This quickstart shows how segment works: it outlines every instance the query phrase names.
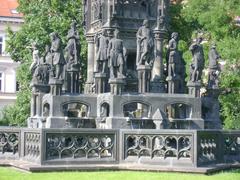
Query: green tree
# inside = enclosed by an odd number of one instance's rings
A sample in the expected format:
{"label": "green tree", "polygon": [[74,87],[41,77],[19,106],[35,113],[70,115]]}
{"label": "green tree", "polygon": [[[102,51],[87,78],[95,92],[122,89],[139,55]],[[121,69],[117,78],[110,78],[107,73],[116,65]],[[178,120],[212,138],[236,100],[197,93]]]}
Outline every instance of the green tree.
{"label": "green tree", "polygon": [[[17,95],[16,105],[7,107],[3,112],[3,118],[0,123],[21,125],[22,126],[26,124],[26,120],[30,114],[30,106],[31,96],[30,83],[31,77],[29,69],[32,59],[32,54],[30,47],[32,42],[35,41],[40,49],[40,52],[43,52],[45,45],[50,43],[49,34],[52,32],[58,32],[58,33],[62,39],[64,44],[66,44],[66,38],[67,32],[70,27],[72,20],[76,20],[80,26],[82,22],[82,13],[81,6],[82,0],[19,0],[19,4],[18,11],[24,14],[24,23],[20,31],[16,32],[16,33],[10,30],[8,31],[9,39],[7,42],[7,49],[11,56],[13,60],[20,62],[21,64],[17,72],[17,80],[20,85],[20,89]],[[82,51],[82,59],[86,59],[86,43],[83,36],[83,29],[79,26],[79,32],[81,37]],[[85,61],[84,61],[82,66],[86,66]]]}

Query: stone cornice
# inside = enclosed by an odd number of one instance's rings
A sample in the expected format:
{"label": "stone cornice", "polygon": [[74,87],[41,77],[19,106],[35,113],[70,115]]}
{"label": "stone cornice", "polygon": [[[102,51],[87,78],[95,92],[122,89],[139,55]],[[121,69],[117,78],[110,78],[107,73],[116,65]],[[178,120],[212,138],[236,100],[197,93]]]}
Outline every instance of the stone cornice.
{"label": "stone cornice", "polygon": [[6,17],[0,16],[0,22],[5,23],[16,23],[16,24],[20,23],[20,24],[24,22],[23,18],[19,17]]}

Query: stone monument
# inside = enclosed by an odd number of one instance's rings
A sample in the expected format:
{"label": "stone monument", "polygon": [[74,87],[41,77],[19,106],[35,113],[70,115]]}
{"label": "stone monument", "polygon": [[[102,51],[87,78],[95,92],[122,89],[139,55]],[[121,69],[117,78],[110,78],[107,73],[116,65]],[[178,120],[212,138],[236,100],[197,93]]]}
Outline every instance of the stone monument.
{"label": "stone monument", "polygon": [[[45,128],[81,127],[86,128],[106,128],[129,129],[133,128],[148,129],[160,128],[203,129],[205,121],[202,117],[202,99],[200,93],[202,73],[204,66],[204,58],[203,49],[201,44],[202,38],[198,38],[189,48],[192,54],[191,75],[188,83],[189,93],[187,94],[185,87],[185,63],[182,57],[182,53],[178,49],[179,33],[173,32],[169,41],[166,57],[163,52],[168,34],[168,1],[161,1],[127,2],[122,3],[115,1],[99,1],[95,0],[85,2],[84,21],[88,45],[87,76],[84,93],[79,89],[80,85],[81,67],[82,60],[80,55],[81,47],[77,24],[73,20],[67,35],[67,44],[63,45],[57,33],[53,32],[50,36],[51,44],[46,47],[43,58],[39,58],[39,52],[33,45],[33,63],[32,67],[33,77],[33,82],[42,80],[42,82],[33,83],[33,88],[41,89],[33,93],[32,112],[39,112],[31,114],[29,127],[38,127],[39,122],[44,118]],[[210,52],[209,80],[208,89],[216,89],[218,83],[215,75],[217,70],[216,63],[218,56],[213,46]],[[164,76],[164,58],[167,59],[167,77]],[[44,69],[42,79],[38,78],[38,68]],[[37,101],[35,95],[40,96]],[[140,7],[141,12],[135,6]]]}
{"label": "stone monument", "polygon": [[[73,21],[66,36],[66,45],[61,40],[56,31],[50,34],[50,43],[46,47],[45,51],[41,54],[36,43],[32,44],[33,62],[31,66],[32,83],[31,115],[28,119],[28,128],[0,128],[0,166],[4,158],[8,164],[32,171],[53,170],[119,169],[126,170],[158,170],[192,172],[209,172],[213,170],[239,166],[240,160],[240,131],[215,130],[221,128],[218,97],[220,93],[219,84],[220,69],[218,63],[220,57],[214,44],[210,47],[209,56],[208,79],[205,93],[200,94],[200,88],[205,87],[202,83],[202,72],[204,68],[204,59],[203,48],[201,44],[202,38],[198,38],[189,48],[192,54],[192,61],[190,67],[190,78],[187,84],[188,92],[185,86],[186,64],[182,56],[182,52],[178,50],[178,43],[180,35],[176,32],[169,32],[169,0],[83,0],[83,6],[84,28],[88,51],[88,55],[85,61],[81,56],[81,44],[78,32],[80,27]],[[78,87],[84,83],[79,80],[83,72],[81,68],[83,62],[87,62],[87,74],[84,92]],[[28,162],[22,164],[22,159]],[[168,39],[168,50],[166,43]]]}

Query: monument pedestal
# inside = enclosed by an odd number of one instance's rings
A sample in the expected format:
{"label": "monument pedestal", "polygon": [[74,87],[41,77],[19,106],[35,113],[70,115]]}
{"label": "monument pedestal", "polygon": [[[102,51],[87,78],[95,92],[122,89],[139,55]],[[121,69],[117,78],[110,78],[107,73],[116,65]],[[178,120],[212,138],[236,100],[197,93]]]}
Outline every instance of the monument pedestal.
{"label": "monument pedestal", "polygon": [[202,104],[204,108],[203,110],[203,114],[205,119],[205,128],[208,129],[222,129],[222,123],[220,119],[220,104],[218,100],[218,98],[220,94],[220,89],[218,88],[207,88],[207,92],[206,92],[204,97],[202,97]]}
{"label": "monument pedestal", "polygon": [[151,67],[148,65],[138,65],[137,69],[138,73],[138,92],[141,93],[145,93],[150,92],[150,88],[151,72]]}
{"label": "monument pedestal", "polygon": [[154,93],[164,93],[166,92],[165,83],[164,79],[159,78],[155,78],[152,82],[151,80],[151,92]]}
{"label": "monument pedestal", "polygon": [[168,81],[168,92],[169,94],[173,94],[175,91],[175,81],[174,77],[170,76],[168,76],[166,80]]}
{"label": "monument pedestal", "polygon": [[62,91],[63,80],[60,80],[55,78],[51,78],[49,82],[50,86],[50,94],[54,96],[56,96],[61,95]]}
{"label": "monument pedestal", "polygon": [[106,91],[106,86],[107,74],[105,73],[95,73],[95,92],[98,94],[107,92]]}
{"label": "monument pedestal", "polygon": [[67,92],[70,93],[80,93],[79,78],[79,70],[70,69],[72,70],[68,70],[67,73]]}
{"label": "monument pedestal", "polygon": [[32,92],[35,93],[36,92],[45,93],[49,93],[50,89],[50,86],[46,84],[40,84],[33,81],[32,81],[30,85],[31,89],[32,87]]}
{"label": "monument pedestal", "polygon": [[168,92],[169,94],[180,93],[179,85],[180,81],[179,77],[168,76],[166,80],[168,81]]}
{"label": "monument pedestal", "polygon": [[187,84],[188,88],[188,92],[190,96],[191,95],[195,97],[200,97],[201,82],[190,82],[190,80]]}
{"label": "monument pedestal", "polygon": [[114,79],[109,79],[110,89],[111,94],[116,95],[121,95],[123,90],[123,88],[125,84],[126,83],[124,78],[116,78]]}
{"label": "monument pedestal", "polygon": [[90,82],[88,80],[85,84],[84,91],[85,94],[91,94],[95,93],[95,86],[94,82]]}

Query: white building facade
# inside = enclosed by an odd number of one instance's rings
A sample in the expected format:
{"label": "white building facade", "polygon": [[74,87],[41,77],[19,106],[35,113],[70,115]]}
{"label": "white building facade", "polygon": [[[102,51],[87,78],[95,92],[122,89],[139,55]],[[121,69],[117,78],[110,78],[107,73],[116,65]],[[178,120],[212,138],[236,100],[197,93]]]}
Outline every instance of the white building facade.
{"label": "white building facade", "polygon": [[[16,100],[16,93],[18,88],[16,78],[16,71],[19,64],[13,61],[10,56],[6,51],[6,41],[8,37],[7,36],[7,28],[9,27],[14,31],[18,31],[23,23],[23,19],[22,18],[16,11],[16,9],[9,9],[12,14],[12,16],[8,16],[10,15],[6,13],[5,14],[0,12],[0,119],[2,115],[1,111],[4,107],[8,105],[14,104]],[[1,8],[0,6],[0,10],[1,12]]]}

